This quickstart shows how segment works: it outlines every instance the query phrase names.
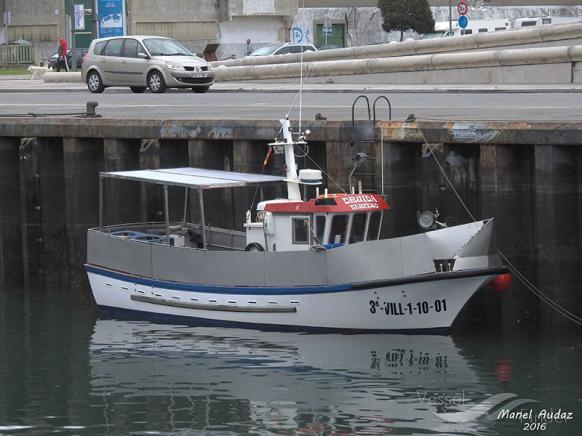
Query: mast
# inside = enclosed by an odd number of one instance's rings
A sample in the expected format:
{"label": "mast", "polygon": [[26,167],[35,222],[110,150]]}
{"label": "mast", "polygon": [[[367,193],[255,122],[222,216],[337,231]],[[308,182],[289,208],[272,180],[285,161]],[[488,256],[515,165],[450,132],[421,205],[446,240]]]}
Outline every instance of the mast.
{"label": "mast", "polygon": [[298,179],[296,161],[295,163],[294,144],[290,128],[290,123],[288,119],[280,120],[282,125],[282,129],[284,140],[284,147],[286,170],[286,176],[288,195],[288,199],[294,201],[301,201]]}

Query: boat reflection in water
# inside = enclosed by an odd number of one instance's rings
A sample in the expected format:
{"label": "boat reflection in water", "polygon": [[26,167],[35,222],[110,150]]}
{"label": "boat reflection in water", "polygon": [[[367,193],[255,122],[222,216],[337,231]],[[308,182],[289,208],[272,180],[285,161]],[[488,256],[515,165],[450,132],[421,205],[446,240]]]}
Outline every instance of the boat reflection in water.
{"label": "boat reflection in water", "polygon": [[477,373],[449,336],[305,334],[170,325],[110,319],[97,321],[90,345],[91,395],[102,397],[105,419],[119,430],[125,425],[132,430],[174,431],[186,429],[269,433],[313,432],[340,433],[376,433],[419,431],[442,433],[478,431],[493,423],[482,420],[449,424],[435,413],[458,412],[495,392],[482,392]]}

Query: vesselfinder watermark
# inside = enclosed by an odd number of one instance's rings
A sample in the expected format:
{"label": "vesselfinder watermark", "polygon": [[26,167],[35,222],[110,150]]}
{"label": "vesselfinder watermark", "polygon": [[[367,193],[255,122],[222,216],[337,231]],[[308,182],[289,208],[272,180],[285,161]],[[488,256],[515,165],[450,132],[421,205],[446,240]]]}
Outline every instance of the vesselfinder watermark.
{"label": "vesselfinder watermark", "polygon": [[562,408],[553,408],[541,407],[540,402],[533,399],[521,398],[517,395],[512,393],[501,393],[493,395],[477,403],[468,398],[464,391],[455,392],[443,391],[417,390],[416,395],[419,403],[432,405],[437,411],[432,413],[445,422],[452,423],[468,423],[480,419],[486,419],[492,421],[507,421],[519,423],[523,431],[543,431],[556,425],[572,423],[575,419],[575,411]]}

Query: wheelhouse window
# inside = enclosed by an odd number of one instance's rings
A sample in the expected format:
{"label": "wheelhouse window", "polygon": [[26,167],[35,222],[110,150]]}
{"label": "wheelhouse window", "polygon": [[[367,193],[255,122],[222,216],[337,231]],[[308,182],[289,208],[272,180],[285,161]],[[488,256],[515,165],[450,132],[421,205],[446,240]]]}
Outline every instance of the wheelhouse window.
{"label": "wheelhouse window", "polygon": [[319,242],[321,243],[325,243],[324,239],[325,233],[326,217],[322,215],[318,215],[315,219],[316,231],[316,236]]}
{"label": "wheelhouse window", "polygon": [[293,241],[292,239],[293,244],[309,244],[309,218],[305,217],[294,217],[291,219],[292,225],[292,229]]}
{"label": "wheelhouse window", "polygon": [[364,240],[365,234],[365,230],[367,215],[366,213],[357,213],[353,215],[352,222],[349,239],[349,244],[360,242]]}
{"label": "wheelhouse window", "polygon": [[345,243],[346,238],[346,234],[348,222],[348,215],[336,215],[332,217],[330,234],[329,241],[331,243]]}
{"label": "wheelhouse window", "polygon": [[379,238],[380,226],[381,224],[382,212],[378,211],[379,212],[372,212],[370,216],[370,220],[369,222],[367,236],[366,240],[375,240]]}

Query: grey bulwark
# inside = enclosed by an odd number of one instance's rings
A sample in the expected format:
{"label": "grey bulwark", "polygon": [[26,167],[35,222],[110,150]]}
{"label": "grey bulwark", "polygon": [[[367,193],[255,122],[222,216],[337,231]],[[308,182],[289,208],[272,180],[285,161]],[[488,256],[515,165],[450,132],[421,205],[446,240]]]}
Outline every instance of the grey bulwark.
{"label": "grey bulwark", "polygon": [[[228,287],[291,287],[371,283],[384,280],[396,280],[423,274],[434,278],[434,258],[453,258],[463,246],[467,236],[477,234],[484,222],[470,224],[466,234],[461,234],[454,228],[391,239],[352,244],[324,251],[253,252],[235,251],[211,251],[185,247],[172,247],[168,245],[121,239],[93,228],[88,233],[88,264],[134,275],[164,281]],[[466,243],[465,249],[476,243],[480,256],[488,256],[489,247],[484,246],[477,240]],[[440,273],[440,278],[448,277],[446,273]],[[446,239],[451,244],[443,244]],[[497,266],[489,263],[488,267]]]}

